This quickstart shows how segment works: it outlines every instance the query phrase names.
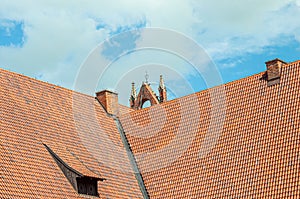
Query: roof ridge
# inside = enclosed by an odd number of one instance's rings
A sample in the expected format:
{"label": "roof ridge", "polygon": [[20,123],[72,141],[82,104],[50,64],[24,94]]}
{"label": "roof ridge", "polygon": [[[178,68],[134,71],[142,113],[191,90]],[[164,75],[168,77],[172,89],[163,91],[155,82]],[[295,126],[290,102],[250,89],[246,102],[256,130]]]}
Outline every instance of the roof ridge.
{"label": "roof ridge", "polygon": [[[177,98],[173,99],[163,103],[163,104],[174,101],[179,99],[188,97],[195,94],[201,94],[205,92],[207,92],[212,89],[215,89],[221,86],[227,86],[244,80],[249,78],[253,78],[259,75],[261,75],[265,73],[267,71],[264,71],[248,76],[235,80],[222,84],[208,88],[201,90],[197,92],[193,93]],[[85,96],[94,98],[95,97],[81,92],[70,89],[47,82],[30,77],[23,74],[18,73],[13,71],[10,71],[6,69],[0,68],[0,72],[2,69],[2,71],[13,74],[14,75],[20,76],[20,77],[29,79],[34,81],[43,83],[48,86],[53,86],[60,89],[70,92],[72,92]],[[296,60],[296,61],[289,62],[282,66],[285,68],[295,64],[300,63],[300,60]],[[129,108],[131,108],[127,106],[120,103],[117,104],[121,105]],[[130,114],[129,113],[131,112],[123,114],[122,115]],[[136,110],[132,112],[135,112],[140,110]],[[143,108],[146,109],[151,107],[146,107],[148,108]]]}
{"label": "roof ridge", "polygon": [[[235,80],[222,84],[218,85],[198,91],[198,92],[193,93],[177,98],[170,100],[158,105],[162,105],[166,104],[171,103],[179,99],[187,98],[193,95],[198,94],[202,94],[211,90],[216,89],[222,86],[226,86],[225,87],[230,85],[235,84],[239,82],[244,81],[247,79],[254,78],[258,76],[262,75],[266,73],[266,70],[249,76],[248,76]],[[282,66],[285,68],[290,67],[295,64],[299,63],[300,65],[300,60],[295,60],[297,61],[289,62],[286,64]],[[151,106],[149,107],[137,110],[135,110],[131,112],[123,114],[122,116],[125,116],[132,113],[141,111],[146,110],[151,108]],[[152,105],[155,106],[157,105]]]}
{"label": "roof ridge", "polygon": [[17,76],[22,77],[20,78],[25,78],[29,80],[35,81],[41,83],[42,83],[48,86],[53,86],[59,89],[61,89],[68,92],[72,92],[82,95],[94,98],[95,97],[78,91],[74,90],[64,87],[57,85],[53,83],[51,83],[41,80],[35,78],[22,74],[18,73],[14,71],[11,71],[6,69],[0,68],[0,74],[3,70],[3,72]]}
{"label": "roof ridge", "polygon": [[[261,75],[265,73],[265,71],[259,73],[236,80],[231,81],[226,83],[215,86],[193,93],[177,98],[170,100],[160,104],[154,105],[153,106],[161,105],[163,105],[174,102],[175,101],[180,99],[187,98],[193,95],[198,94],[203,94],[210,91],[210,90],[217,89],[219,87],[223,86],[227,86],[241,81],[249,78],[253,78],[253,77]],[[137,112],[145,110],[150,109],[152,106],[144,108],[143,109],[135,110],[131,112],[123,114],[123,116],[124,116],[133,112]]]}
{"label": "roof ridge", "polygon": [[300,63],[300,60],[295,60],[297,61],[288,62],[288,63],[283,65],[283,67],[288,67],[295,64]]}

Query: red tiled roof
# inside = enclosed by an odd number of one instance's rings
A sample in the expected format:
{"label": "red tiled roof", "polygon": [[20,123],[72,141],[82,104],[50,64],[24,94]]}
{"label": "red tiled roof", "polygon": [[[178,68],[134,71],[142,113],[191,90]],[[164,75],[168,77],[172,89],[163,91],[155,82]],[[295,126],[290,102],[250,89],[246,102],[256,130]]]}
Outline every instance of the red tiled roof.
{"label": "red tiled roof", "polygon": [[[296,61],[283,67],[281,73],[281,79],[279,84],[268,87],[264,72],[262,73],[188,96],[148,108],[122,115],[120,119],[129,142],[135,156],[149,194],[151,198],[300,198],[300,77],[300,61]],[[225,96],[215,97],[212,102],[212,95],[221,93],[224,91]],[[212,115],[214,109],[216,114]],[[215,107],[223,104],[221,107]]]}
{"label": "red tiled roof", "polygon": [[65,161],[80,172],[89,175],[100,176],[107,180],[98,182],[98,191],[101,198],[142,198],[142,195],[120,136],[113,119],[107,116],[100,104],[92,97],[78,93],[0,69],[0,142],[0,198],[89,198],[88,196],[78,195],[42,143],[45,143]]}
{"label": "red tiled roof", "polygon": [[51,146],[45,145],[46,148],[48,148],[48,151],[53,153],[57,156],[69,167],[70,167],[77,172],[79,172],[82,176],[86,176],[98,179],[101,179],[101,174],[99,173],[95,173],[95,171],[91,171],[83,162],[79,160],[77,156],[66,148],[64,145],[58,144],[52,144]]}
{"label": "red tiled roof", "polygon": [[[286,65],[282,68],[280,84],[268,87],[264,72],[259,74],[187,96],[137,111],[125,107],[120,104],[120,120],[140,170],[150,198],[296,198],[300,198],[300,91],[300,61]],[[88,198],[90,197],[77,194],[43,144],[47,144],[66,164],[84,175],[107,179],[98,183],[99,198],[142,198],[143,196],[135,176],[122,139],[124,132],[118,132],[115,120],[108,116],[98,101],[92,97],[0,69],[0,198]]]}
{"label": "red tiled roof", "polygon": [[119,104],[119,114],[121,115],[129,113],[133,111],[135,110],[121,104]]}

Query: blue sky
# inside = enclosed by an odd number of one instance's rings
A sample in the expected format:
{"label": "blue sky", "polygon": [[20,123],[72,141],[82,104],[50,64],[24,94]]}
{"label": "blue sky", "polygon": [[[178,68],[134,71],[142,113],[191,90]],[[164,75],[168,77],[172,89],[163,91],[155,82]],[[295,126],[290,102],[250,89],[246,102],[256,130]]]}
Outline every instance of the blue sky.
{"label": "blue sky", "polygon": [[[90,55],[101,43],[123,32],[145,28],[154,27],[171,30],[185,35],[198,43],[212,60],[221,75],[223,83],[236,80],[265,70],[264,62],[276,58],[289,62],[300,59],[300,0],[242,0],[238,1],[230,0],[219,1],[215,0],[178,0],[152,1],[148,0],[106,1],[89,1],[79,0],[75,2],[68,1],[52,0],[37,1],[33,0],[1,0],[0,5],[0,67],[9,70],[72,89],[76,89],[74,85],[82,67]],[[92,95],[96,90],[111,89],[119,93],[121,103],[127,104],[132,80],[139,85],[144,79],[146,69],[150,76],[150,81],[155,88],[159,79],[159,74],[163,74],[167,85],[172,97],[178,97],[207,88],[204,81],[200,76],[195,76],[191,66],[179,57],[166,52],[152,50],[127,53],[116,59],[116,55],[135,48],[142,35],[124,34],[107,43],[101,55],[111,62],[111,68],[107,73],[105,78],[99,80],[97,87],[81,91]],[[174,45],[179,45],[174,40]]]}

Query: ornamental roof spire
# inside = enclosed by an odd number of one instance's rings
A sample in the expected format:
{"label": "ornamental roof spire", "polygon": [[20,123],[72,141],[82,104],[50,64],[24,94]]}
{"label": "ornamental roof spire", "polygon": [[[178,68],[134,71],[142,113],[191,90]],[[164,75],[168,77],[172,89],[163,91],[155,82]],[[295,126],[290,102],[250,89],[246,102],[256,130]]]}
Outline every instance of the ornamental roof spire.
{"label": "ornamental roof spire", "polygon": [[160,81],[159,86],[161,89],[165,89],[165,87],[164,80],[162,75],[160,75]]}
{"label": "ornamental roof spire", "polygon": [[135,84],[133,81],[132,84],[131,97],[134,99],[136,99],[137,96],[136,91]]}
{"label": "ornamental roof spire", "polygon": [[145,77],[146,82],[144,83],[148,84],[149,76],[148,72],[146,70]]}

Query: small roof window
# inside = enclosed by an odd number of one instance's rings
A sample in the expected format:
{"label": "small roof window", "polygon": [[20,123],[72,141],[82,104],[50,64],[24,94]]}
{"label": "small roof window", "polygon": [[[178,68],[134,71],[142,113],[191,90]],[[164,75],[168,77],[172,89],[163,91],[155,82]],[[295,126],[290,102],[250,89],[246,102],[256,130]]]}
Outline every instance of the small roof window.
{"label": "small roof window", "polygon": [[[50,154],[64,174],[65,176],[76,191],[80,194],[88,195],[93,196],[99,196],[98,189],[98,181],[104,181],[105,179],[100,177],[96,174],[90,171],[76,158],[69,152],[62,147],[58,147],[56,151],[69,162],[67,163],[60,157],[49,147],[45,144],[44,145]],[[74,168],[69,165],[77,165],[78,168]]]}

